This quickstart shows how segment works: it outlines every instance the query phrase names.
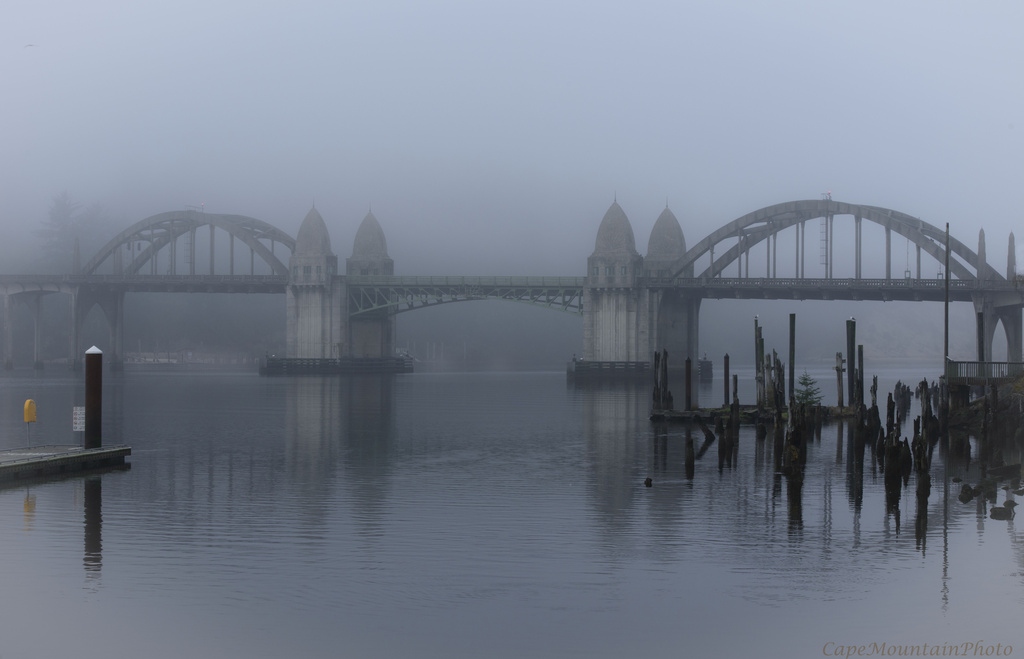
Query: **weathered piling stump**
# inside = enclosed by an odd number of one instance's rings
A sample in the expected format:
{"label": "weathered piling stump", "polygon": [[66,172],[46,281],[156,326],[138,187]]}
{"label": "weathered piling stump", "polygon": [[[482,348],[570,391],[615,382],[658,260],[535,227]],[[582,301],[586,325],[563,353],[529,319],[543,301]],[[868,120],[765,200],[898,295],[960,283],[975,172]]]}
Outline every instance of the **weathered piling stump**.
{"label": "weathered piling stump", "polygon": [[688,429],[686,433],[685,444],[685,453],[684,460],[686,479],[693,481],[695,470],[695,449],[693,439]]}
{"label": "weathered piling stump", "polygon": [[730,385],[729,371],[730,367],[730,358],[727,352],[723,358],[724,384],[724,398],[723,407],[728,407],[730,403],[729,389]]}
{"label": "weathered piling stump", "polygon": [[692,404],[692,363],[690,357],[687,357],[685,361],[685,410],[689,411],[693,409]]}

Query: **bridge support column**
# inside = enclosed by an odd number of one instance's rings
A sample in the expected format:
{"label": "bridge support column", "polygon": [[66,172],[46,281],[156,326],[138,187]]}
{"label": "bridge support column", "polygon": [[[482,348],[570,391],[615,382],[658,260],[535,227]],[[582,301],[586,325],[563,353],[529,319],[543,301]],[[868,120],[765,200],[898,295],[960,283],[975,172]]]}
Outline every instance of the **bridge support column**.
{"label": "bridge support column", "polygon": [[107,315],[110,332],[111,355],[109,365],[111,371],[123,371],[123,337],[124,315],[123,311],[124,303],[124,292],[114,292],[108,300],[109,309]]}
{"label": "bridge support column", "polygon": [[669,365],[674,368],[683,367],[687,358],[695,362],[699,359],[699,313],[701,298],[681,294],[677,291],[665,291],[656,296],[661,299],[652,300],[652,315],[655,320],[650,345],[653,350],[667,349],[670,356]]}
{"label": "bridge support column", "polygon": [[70,369],[78,370],[78,359],[74,355],[81,354],[79,343],[85,318],[93,305],[99,305],[108,323],[110,347],[106,353],[110,355],[109,368],[113,371],[123,370],[123,321],[124,291],[114,291],[103,294],[87,293],[81,290],[72,295],[72,319],[71,340],[72,354],[69,358]]}
{"label": "bridge support column", "polygon": [[3,312],[4,316],[3,323],[3,338],[4,370],[9,370],[13,369],[13,324],[12,319],[13,303],[11,295],[3,294]]}
{"label": "bridge support column", "polygon": [[[666,347],[655,342],[656,336],[652,337],[650,330],[653,314],[649,305],[656,305],[658,300],[668,293],[656,293],[648,295],[646,289],[611,287],[602,288],[588,287],[584,289],[583,339],[584,359],[591,361],[622,361],[643,362],[651,360],[651,352]],[[685,356],[674,353],[669,364],[682,365]]]}
{"label": "bridge support column", "polygon": [[992,361],[992,345],[997,319],[994,306],[988,296],[978,296],[974,300],[976,323],[976,339],[977,361],[987,362]]}
{"label": "bridge support column", "polygon": [[40,295],[31,295],[26,302],[29,308],[33,322],[33,368],[37,370],[43,370],[42,351],[41,297]]}
{"label": "bridge support column", "polygon": [[997,313],[998,319],[1003,327],[1007,342],[1007,362],[1020,362],[1024,361],[1024,325],[1022,321],[1022,309],[1018,307],[1007,307],[999,309]]}
{"label": "bridge support column", "polygon": [[78,355],[82,353],[79,349],[79,338],[81,327],[81,322],[78,313],[78,303],[77,305],[78,294],[76,290],[70,294],[70,320],[69,343],[68,368],[73,371],[79,370],[79,366]]}

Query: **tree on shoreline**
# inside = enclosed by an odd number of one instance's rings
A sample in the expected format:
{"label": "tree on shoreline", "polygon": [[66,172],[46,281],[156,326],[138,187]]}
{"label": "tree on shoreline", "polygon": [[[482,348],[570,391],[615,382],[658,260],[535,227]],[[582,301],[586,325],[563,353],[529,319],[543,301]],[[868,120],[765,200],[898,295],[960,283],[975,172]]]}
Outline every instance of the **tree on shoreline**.
{"label": "tree on shoreline", "polygon": [[800,376],[798,380],[799,384],[794,393],[795,400],[798,404],[813,405],[819,405],[823,397],[815,379],[808,374],[806,370]]}

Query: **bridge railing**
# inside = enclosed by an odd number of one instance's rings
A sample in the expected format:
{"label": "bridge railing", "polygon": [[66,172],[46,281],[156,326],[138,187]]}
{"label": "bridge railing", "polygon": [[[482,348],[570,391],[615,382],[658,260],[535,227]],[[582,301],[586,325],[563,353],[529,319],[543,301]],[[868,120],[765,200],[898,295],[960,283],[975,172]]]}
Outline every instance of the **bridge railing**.
{"label": "bridge railing", "polygon": [[0,284],[13,284],[29,281],[36,283],[73,283],[113,284],[127,282],[154,281],[181,282],[242,282],[280,280],[287,280],[287,276],[270,274],[248,275],[220,275],[198,274],[194,275],[166,274],[151,275],[147,274],[110,274],[90,275],[58,274],[56,275],[0,275]]}
{"label": "bridge railing", "polygon": [[583,288],[586,277],[560,277],[502,276],[406,276],[350,275],[345,278],[349,284],[363,286],[435,286],[439,287],[480,286],[538,288]]}
{"label": "bridge railing", "polygon": [[964,384],[973,385],[996,381],[1007,381],[1024,375],[1024,363],[1016,362],[995,362],[955,361],[949,360],[946,364],[946,378],[948,383],[952,385]]}
{"label": "bridge railing", "polygon": [[[643,280],[646,285],[680,287],[728,287],[759,285],[777,287],[810,287],[851,288],[855,287],[872,288],[906,288],[942,290],[946,282],[942,279],[892,278],[888,279],[818,278],[772,278],[764,277],[734,278],[666,278],[648,277]],[[1006,282],[995,280],[972,280],[950,279],[950,288],[956,290],[982,289],[987,290],[1001,289],[1016,290],[1018,286],[1016,281]]]}

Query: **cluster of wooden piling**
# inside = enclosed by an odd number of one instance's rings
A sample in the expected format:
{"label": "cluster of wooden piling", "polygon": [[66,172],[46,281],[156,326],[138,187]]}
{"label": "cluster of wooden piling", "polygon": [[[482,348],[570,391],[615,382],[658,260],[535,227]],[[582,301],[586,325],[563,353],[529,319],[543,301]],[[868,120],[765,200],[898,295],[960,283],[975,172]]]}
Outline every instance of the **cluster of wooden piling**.
{"label": "cluster of wooden piling", "polygon": [[653,394],[652,410],[656,412],[668,410],[672,410],[674,406],[673,398],[668,386],[668,351],[663,349],[661,353],[655,352],[654,357],[654,370],[655,378]]}

